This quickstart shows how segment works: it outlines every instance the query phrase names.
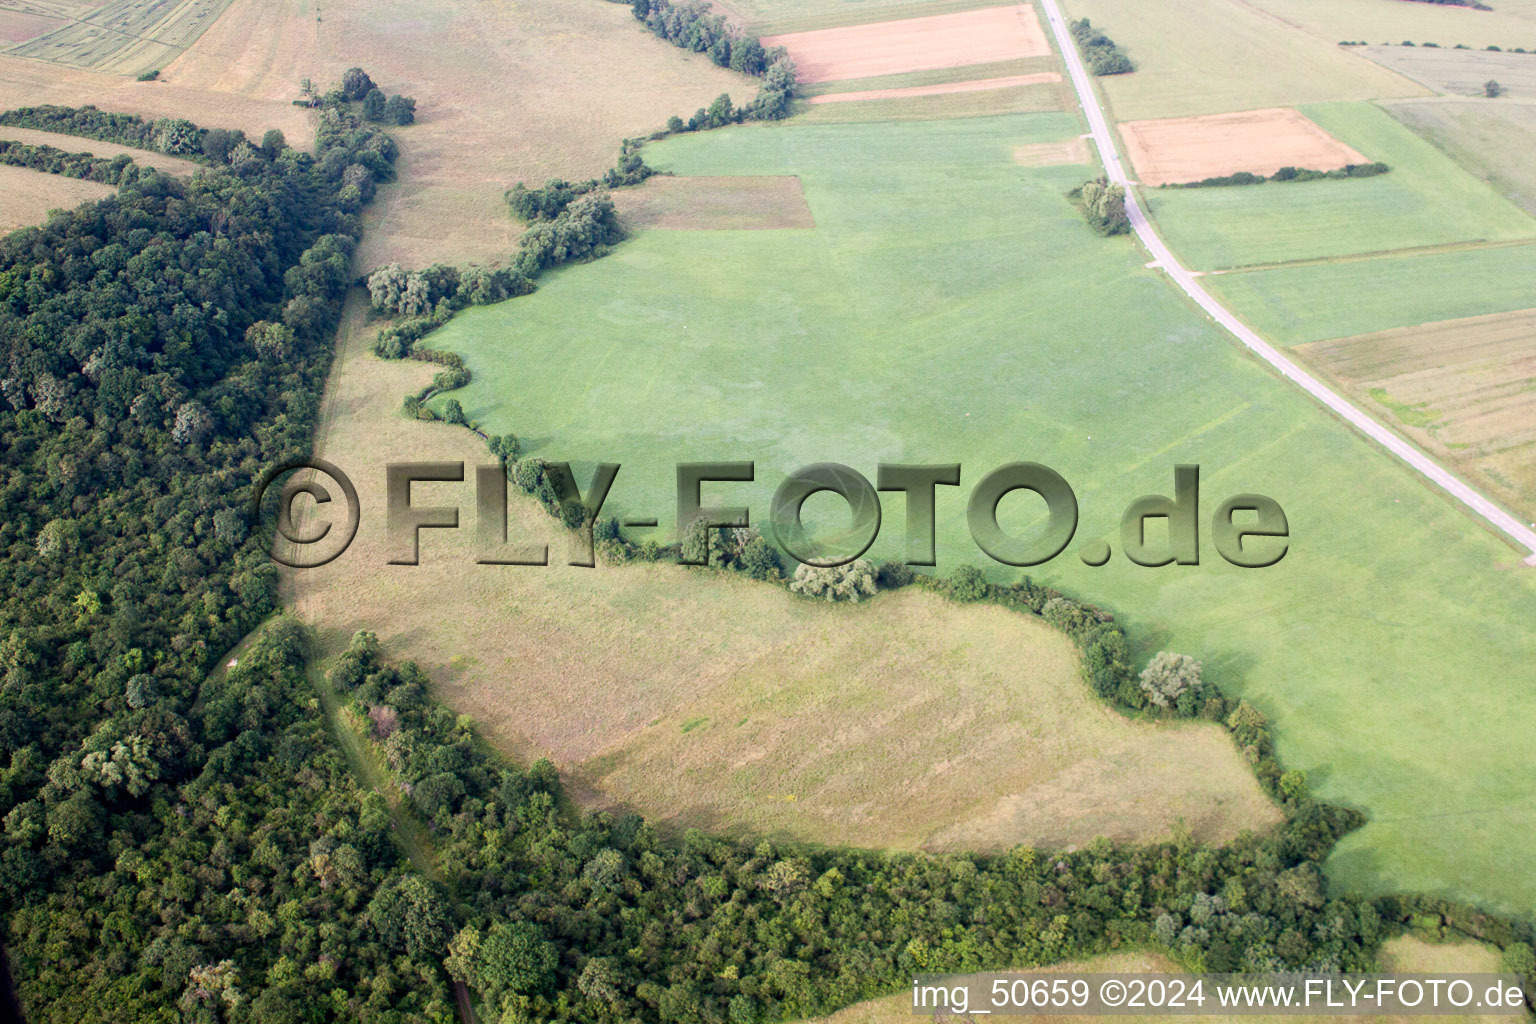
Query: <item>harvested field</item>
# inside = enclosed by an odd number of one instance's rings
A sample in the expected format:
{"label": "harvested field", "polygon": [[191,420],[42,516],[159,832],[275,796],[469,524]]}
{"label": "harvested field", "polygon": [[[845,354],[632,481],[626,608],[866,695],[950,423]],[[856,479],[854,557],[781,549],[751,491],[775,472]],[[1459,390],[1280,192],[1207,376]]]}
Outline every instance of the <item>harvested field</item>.
{"label": "harvested field", "polygon": [[1536,217],[1536,162],[1531,159],[1536,150],[1536,103],[1512,103],[1438,98],[1419,101],[1400,101],[1382,105],[1393,117],[1455,159],[1458,163],[1529,213]]}
{"label": "harvested field", "polygon": [[[1141,840],[1168,835],[1182,819],[1202,838],[1217,840],[1273,823],[1277,816],[1227,735],[1211,723],[1137,722],[1120,717],[1089,695],[1071,641],[1035,620],[989,606],[962,606],[930,593],[906,591],[852,606],[834,606],[738,577],[663,564],[583,569],[563,566],[566,542],[532,501],[513,500],[511,535],[550,539],[550,567],[474,567],[474,530],[427,532],[418,567],[386,566],[384,518],[365,514],[352,547],[328,566],[288,575],[285,591],[332,652],[358,628],[376,629],[390,653],[419,661],[450,708],[472,715],[491,741],[517,758],[551,757],[587,805],[632,807],[659,823],[842,844],[915,848],[942,831],[953,845],[1082,842],[1101,832]],[[398,411],[399,396],[431,376],[429,365],[375,359],[364,296],[353,295],[325,401],[317,454],[347,469],[367,510],[383,507],[384,463],[399,458],[486,461],[484,443],[464,429],[406,419]],[[417,502],[473,502],[471,483],[417,486]],[[1072,801],[1047,800],[1031,815],[1020,810],[1029,800],[1076,786]],[[1155,786],[1158,799],[1123,799]]]}
{"label": "harvested field", "polygon": [[765,46],[784,45],[796,63],[801,81],[809,83],[858,78],[1047,55],[1052,51],[1032,5],[1017,5],[773,36],[762,39]]}
{"label": "harvested field", "polygon": [[93,105],[109,111],[135,114],[151,119],[161,117],[186,117],[208,127],[238,128],[257,140],[269,127],[281,129],[290,144],[308,149],[313,143],[313,113],[290,103],[287,95],[263,98],[205,89],[198,85],[184,86],[164,81],[141,83],[110,73],[81,69],[0,54],[0,109],[49,103],[72,106]]}
{"label": "harvested field", "polygon": [[522,227],[508,214],[501,194],[517,180],[539,185],[553,177],[576,179],[599,175],[616,161],[620,140],[662,127],[669,115],[687,116],[724,91],[740,104],[755,95],[757,82],[656,38],[636,23],[627,7],[584,0],[521,0],[489,5],[463,0],[404,0],[385,9],[364,0],[327,0],[321,23],[306,0],[235,0],[227,14],[161,79],[203,91],[214,104],[221,96],[250,97],[287,105],[304,77],[331,84],[350,66],[363,65],[383,89],[416,97],[418,123],[393,133],[400,147],[397,181],[383,187],[367,211],[357,265],[361,271],[393,260],[414,268],[436,262],[497,264],[509,257]]}
{"label": "harvested field", "polygon": [[1035,74],[921,86],[829,93],[810,97],[807,102],[812,105],[830,103],[888,99],[985,91],[1022,86],[1062,82],[1061,76],[1055,72],[1041,72]]}
{"label": "harvested field", "polygon": [[62,19],[28,11],[14,9],[8,6],[0,6],[0,43],[20,43],[67,24]]}
{"label": "harvested field", "polygon": [[1442,459],[1485,487],[1496,498],[1521,512],[1527,520],[1536,519],[1536,329],[1536,309],[1447,321],[1300,346],[1292,350]]}
{"label": "harvested field", "polygon": [[[1536,97],[1536,53],[1495,52],[1397,45],[1360,47],[1356,51],[1441,93],[1483,98],[1485,83],[1491,79],[1499,82],[1503,90],[1502,103],[1506,105],[1513,99],[1529,100]],[[1531,38],[1536,45],[1536,25],[1532,25]]]}
{"label": "harvested field", "polygon": [[1296,109],[1273,108],[1225,114],[1131,122],[1119,126],[1133,165],[1142,184],[1153,186],[1197,181],[1244,171],[1266,176],[1285,166],[1323,170],[1369,162],[1369,158],[1334,138]]}
{"label": "harvested field", "polygon": [[232,0],[112,0],[104,4],[60,4],[60,10],[69,19],[60,27],[10,49],[13,55],[74,67],[133,75],[165,66],[180,55],[219,18]]}
{"label": "harvested field", "polygon": [[138,164],[176,175],[191,175],[204,167],[192,161],[156,152],[62,134],[9,126],[0,126],[0,140],[16,141],[32,145],[46,145],[74,153],[88,153],[95,156],[109,158],[126,154]]}
{"label": "harvested field", "polygon": [[0,233],[24,226],[40,224],[46,220],[48,210],[69,208],[114,194],[115,188],[101,183],[72,178],[19,167],[0,166]]}
{"label": "harvested field", "polygon": [[1061,165],[1088,164],[1092,159],[1091,150],[1087,139],[1079,138],[1067,141],[1029,144],[1016,147],[1013,152],[1013,157],[1016,162],[1024,166],[1035,167]]}
{"label": "harvested field", "polygon": [[721,177],[699,176],[655,176],[640,186],[616,190],[612,196],[626,226],[663,230],[708,230],[813,228],[815,224],[798,176],[743,176]]}

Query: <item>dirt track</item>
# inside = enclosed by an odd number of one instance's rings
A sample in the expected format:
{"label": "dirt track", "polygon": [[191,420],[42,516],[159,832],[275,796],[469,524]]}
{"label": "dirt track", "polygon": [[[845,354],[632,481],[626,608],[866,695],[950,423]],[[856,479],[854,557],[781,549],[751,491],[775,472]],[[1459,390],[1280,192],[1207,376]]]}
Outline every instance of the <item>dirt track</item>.
{"label": "dirt track", "polygon": [[800,82],[811,83],[851,79],[1050,55],[1050,46],[1032,6],[1018,5],[766,37],[762,41],[765,46],[785,46],[797,65]]}

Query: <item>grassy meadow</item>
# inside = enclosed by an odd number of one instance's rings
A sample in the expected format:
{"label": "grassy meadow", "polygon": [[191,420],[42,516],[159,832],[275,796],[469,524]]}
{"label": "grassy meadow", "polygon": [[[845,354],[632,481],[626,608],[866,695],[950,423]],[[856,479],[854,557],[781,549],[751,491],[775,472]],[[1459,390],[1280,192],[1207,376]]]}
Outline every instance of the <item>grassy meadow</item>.
{"label": "grassy meadow", "polygon": [[[1017,146],[1069,139],[1081,131],[1074,117],[1048,114],[908,124],[751,126],[670,140],[649,151],[653,163],[681,174],[800,174],[817,227],[808,231],[644,232],[601,261],[552,273],[534,295],[459,315],[431,343],[464,355],[476,379],[455,397],[490,430],[519,432],[533,455],[574,461],[581,477],[596,460],[622,463],[610,510],[672,522],[676,461],[755,460],[755,484],[710,486],[706,499],[751,506],[760,523],[775,485],[797,465],[839,460],[873,477],[877,461],[964,463],[964,488],[939,491],[939,569],[981,559],[963,526],[966,489],[994,466],[1023,458],[1051,466],[1073,483],[1081,509],[1078,543],[1103,536],[1118,547],[1118,515],[1136,495],[1170,490],[1175,462],[1202,463],[1205,509],[1238,490],[1271,494],[1289,512],[1292,552],[1270,570],[1236,570],[1206,551],[1202,566],[1147,570],[1116,557],[1102,570],[1080,565],[1071,550],[1035,573],[1112,607],[1141,641],[1143,656],[1165,647],[1196,654],[1220,684],[1255,700],[1276,719],[1283,760],[1308,772],[1320,795],[1365,809],[1372,822],[1347,839],[1328,867],[1338,881],[1372,891],[1407,888],[1455,894],[1507,909],[1536,907],[1536,857],[1527,841],[1536,808],[1510,800],[1536,767],[1528,740],[1536,714],[1520,695],[1531,662],[1536,583],[1506,546],[1252,360],[1184,305],[1126,240],[1093,237],[1062,194],[1090,172],[1084,167],[1020,168],[1010,157]],[[999,509],[1005,528],[1023,531],[1041,520],[1043,510],[1015,495]],[[903,519],[900,501],[888,501],[876,558],[899,553]]]}
{"label": "grassy meadow", "polygon": [[1267,827],[1278,815],[1227,734],[1211,723],[1130,722],[1090,697],[1073,646],[1062,634],[996,607],[963,607],[931,593],[891,593],[853,607],[837,607],[755,582],[667,564],[574,568],[566,564],[567,540],[531,499],[514,500],[509,534],[550,544],[549,567],[475,566],[472,483],[416,485],[415,502],[460,504],[463,530],[424,532],[418,567],[388,566],[384,508],[384,464],[406,458],[485,463],[485,443],[465,429],[401,417],[398,396],[431,376],[425,363],[379,360],[369,351],[374,333],[359,292],[349,309],[322,413],[317,453],[350,473],[365,511],[355,542],[329,566],[287,575],[286,600],[317,629],[325,652],[339,651],[356,629],[375,629],[392,655],[414,659],[432,675],[436,697],[473,720],[493,744],[524,763],[547,756],[560,768],[567,791],[585,806],[631,808],[671,832],[692,826],[745,835],[875,847],[997,849],[1024,842],[1050,847],[1085,843],[1100,833],[1138,841],[1166,837],[1180,826],[1211,842]]}
{"label": "grassy meadow", "polygon": [[1325,260],[1291,266],[1208,275],[1202,283],[1259,332],[1280,345],[1294,345],[1443,320],[1530,308],[1534,300],[1530,283],[1536,275],[1536,244],[1518,244],[1392,255],[1361,259]]}
{"label": "grassy meadow", "polygon": [[1307,105],[1302,111],[1330,134],[1375,161],[1388,163],[1391,172],[1371,178],[1190,189],[1161,188],[1145,190],[1151,214],[1170,246],[1194,269],[1215,269],[1467,242],[1536,239],[1536,221],[1373,103]]}

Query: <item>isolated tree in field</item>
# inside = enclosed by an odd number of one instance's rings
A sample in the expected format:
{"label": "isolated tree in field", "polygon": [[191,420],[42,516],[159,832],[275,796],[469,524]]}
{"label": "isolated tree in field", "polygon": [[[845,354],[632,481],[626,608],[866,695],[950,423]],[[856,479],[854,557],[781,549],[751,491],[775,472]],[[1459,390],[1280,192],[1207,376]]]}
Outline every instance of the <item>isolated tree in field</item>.
{"label": "isolated tree in field", "polygon": [[1484,95],[1488,98],[1498,98],[1502,93],[1503,89],[1498,81],[1491,79],[1484,84]]}
{"label": "isolated tree in field", "polygon": [[385,95],[378,88],[372,88],[363,98],[363,116],[371,122],[379,122],[384,118],[386,103]]}
{"label": "isolated tree in field", "polygon": [[287,146],[285,137],[281,130],[273,128],[266,131],[262,138],[261,150],[268,159],[275,159]]}
{"label": "isolated tree in field", "polygon": [[345,72],[342,79],[341,90],[344,98],[349,101],[361,100],[376,86],[366,72],[361,67],[352,67]]}
{"label": "isolated tree in field", "polygon": [[1202,664],[1189,656],[1163,650],[1154,656],[1140,675],[1140,685],[1148,700],[1156,707],[1166,709],[1175,707],[1180,697],[1186,693],[1198,692],[1201,682]]}

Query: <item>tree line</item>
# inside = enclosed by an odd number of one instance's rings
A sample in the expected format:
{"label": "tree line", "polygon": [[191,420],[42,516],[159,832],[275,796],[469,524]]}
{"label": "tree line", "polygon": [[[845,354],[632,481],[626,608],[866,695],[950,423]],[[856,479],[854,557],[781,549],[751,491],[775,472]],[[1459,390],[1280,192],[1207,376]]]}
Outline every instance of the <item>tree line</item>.
{"label": "tree line", "polygon": [[153,169],[139,166],[126,154],[110,158],[97,157],[84,153],[72,153],[47,145],[35,145],[0,139],[0,164],[25,168],[72,178],[94,181],[113,186],[125,184],[159,173]]}
{"label": "tree line", "polygon": [[1372,177],[1387,173],[1392,169],[1382,161],[1363,164],[1348,164],[1343,167],[1326,171],[1290,166],[1281,167],[1268,176],[1245,172],[1237,172],[1230,175],[1209,177],[1198,181],[1182,183],[1170,183],[1161,187],[1178,188],[1199,188],[1262,184],[1268,182],[1299,182],[1321,180],[1337,180]]}

